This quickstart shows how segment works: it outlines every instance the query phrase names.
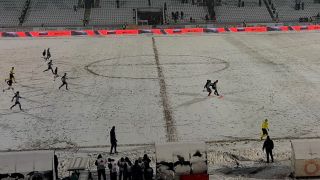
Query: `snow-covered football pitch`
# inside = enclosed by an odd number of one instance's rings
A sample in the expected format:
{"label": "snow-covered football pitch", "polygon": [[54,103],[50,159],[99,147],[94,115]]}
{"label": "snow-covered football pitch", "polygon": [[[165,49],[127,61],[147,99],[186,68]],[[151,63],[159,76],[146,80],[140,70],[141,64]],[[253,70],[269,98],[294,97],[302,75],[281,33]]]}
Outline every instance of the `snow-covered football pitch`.
{"label": "snow-covered football pitch", "polygon": [[[144,144],[171,141],[208,141],[238,139],[259,139],[261,121],[267,117],[270,122],[270,135],[275,138],[310,136],[318,136],[320,113],[320,34],[316,32],[301,33],[291,32],[292,33],[232,34],[176,36],[128,36],[100,38],[79,38],[0,39],[0,70],[2,79],[1,88],[8,88],[3,79],[7,78],[11,67],[15,67],[15,76],[17,83],[12,86],[21,93],[22,112],[16,106],[10,111],[12,91],[1,93],[0,110],[1,150],[9,149],[35,148],[44,144],[76,144],[80,146],[105,145],[107,141],[108,132],[112,126],[116,126],[119,144]],[[61,83],[60,77],[54,81],[51,71],[43,72],[48,66],[42,57],[42,50],[50,47],[54,67],[58,67],[58,74],[67,73],[70,90],[58,89]],[[218,92],[224,96],[217,99],[213,93],[209,98],[203,88],[207,79],[218,80]]]}
{"label": "snow-covered football pitch", "polygon": [[[237,140],[255,140],[260,138],[261,121],[268,117],[270,124],[270,137],[280,139],[314,137],[320,136],[320,32],[270,32],[268,33],[249,33],[165,36],[122,36],[91,38],[84,37],[66,38],[4,38],[0,40],[0,74],[2,78],[0,101],[0,150],[15,149],[38,149],[52,147],[64,147],[69,145],[81,147],[91,147],[109,144],[108,133],[112,126],[115,126],[119,145],[153,144],[158,142],[179,141],[196,141],[217,142]],[[54,67],[58,67],[58,74],[67,73],[69,86],[68,92],[64,87],[59,90],[61,83],[60,77],[54,81],[51,71],[43,72],[47,67],[41,52],[46,48],[50,48]],[[20,91],[23,112],[17,106],[10,110],[13,91],[1,91],[8,86],[4,80],[8,77],[11,67],[15,67],[15,76],[17,83],[12,84],[16,91]],[[218,80],[218,91],[223,96],[217,97],[212,94],[209,98],[203,88],[207,79]]]}

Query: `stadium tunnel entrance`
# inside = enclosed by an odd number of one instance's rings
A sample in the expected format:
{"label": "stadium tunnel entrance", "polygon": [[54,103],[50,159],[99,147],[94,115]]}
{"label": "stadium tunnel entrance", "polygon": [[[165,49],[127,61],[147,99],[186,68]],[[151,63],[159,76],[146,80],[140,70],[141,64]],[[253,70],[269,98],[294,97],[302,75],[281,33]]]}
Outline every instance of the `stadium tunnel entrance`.
{"label": "stadium tunnel entrance", "polygon": [[163,12],[161,8],[138,8],[137,11],[137,24],[140,25],[162,25],[163,23]]}

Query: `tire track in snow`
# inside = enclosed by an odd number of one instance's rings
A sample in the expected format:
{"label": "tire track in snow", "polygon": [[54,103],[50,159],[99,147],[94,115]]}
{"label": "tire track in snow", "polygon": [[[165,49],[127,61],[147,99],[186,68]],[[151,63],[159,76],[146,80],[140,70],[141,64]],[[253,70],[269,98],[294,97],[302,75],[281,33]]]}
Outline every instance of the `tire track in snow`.
{"label": "tire track in snow", "polygon": [[160,64],[158,51],[156,45],[155,39],[156,38],[152,37],[152,43],[154,54],[156,64],[157,68],[159,83],[160,89],[160,93],[163,109],[165,123],[166,127],[166,131],[167,141],[169,142],[173,142],[177,141],[177,133],[174,120],[172,114],[171,108],[168,101],[167,93],[166,84],[163,72],[163,70]]}

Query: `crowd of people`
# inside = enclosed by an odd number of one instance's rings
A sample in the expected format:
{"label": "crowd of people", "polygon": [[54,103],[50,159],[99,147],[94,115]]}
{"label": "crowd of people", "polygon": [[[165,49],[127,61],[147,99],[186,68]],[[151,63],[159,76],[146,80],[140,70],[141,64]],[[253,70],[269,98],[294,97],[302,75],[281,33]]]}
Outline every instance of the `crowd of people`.
{"label": "crowd of people", "polygon": [[97,167],[98,180],[102,180],[100,179],[106,180],[106,168],[108,168],[110,172],[110,179],[113,180],[152,180],[153,178],[153,168],[149,166],[151,161],[147,154],[144,154],[143,158],[139,158],[132,163],[130,159],[127,157],[121,157],[117,162],[115,159],[109,158],[108,159],[104,158],[101,154],[99,154],[96,159],[95,164]]}
{"label": "crowd of people", "polygon": [[182,10],[181,12],[177,11],[176,12],[172,12],[171,14],[171,18],[173,19],[176,24],[178,20],[179,19],[183,20],[184,18],[184,13]]}
{"label": "crowd of people", "polygon": [[[98,180],[102,180],[100,179],[106,180],[106,168],[108,168],[110,172],[110,179],[113,180],[152,180],[153,178],[153,169],[150,165],[151,161],[147,154],[144,154],[143,158],[139,158],[132,163],[130,159],[127,157],[121,157],[117,162],[115,159],[109,158],[108,159],[104,158],[101,154],[99,154],[96,161],[95,162],[96,167],[97,165]],[[115,129],[115,126],[113,126],[110,131],[110,145],[111,143],[110,156],[114,153],[118,154],[117,149],[117,141]]]}

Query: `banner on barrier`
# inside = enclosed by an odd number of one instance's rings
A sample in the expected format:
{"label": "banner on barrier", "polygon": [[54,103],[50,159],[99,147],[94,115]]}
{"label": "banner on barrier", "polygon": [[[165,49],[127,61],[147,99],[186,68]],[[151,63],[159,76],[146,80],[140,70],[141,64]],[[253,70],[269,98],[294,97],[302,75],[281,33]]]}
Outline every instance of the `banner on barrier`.
{"label": "banner on barrier", "polygon": [[130,35],[147,34],[162,35],[198,33],[213,33],[236,32],[258,32],[281,31],[291,31],[314,30],[320,30],[320,25],[307,25],[303,26],[265,26],[243,27],[237,27],[215,28],[193,28],[159,29],[141,29],[119,30],[55,30],[41,31],[19,32],[0,32],[0,37],[58,37],[79,36],[97,36],[120,35]]}

